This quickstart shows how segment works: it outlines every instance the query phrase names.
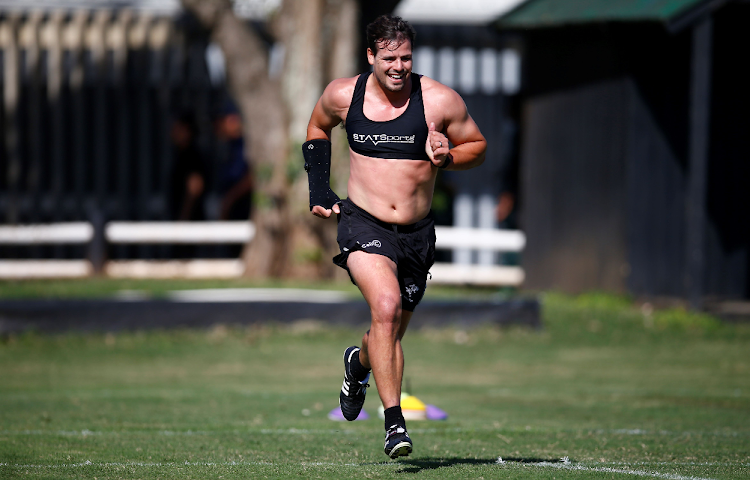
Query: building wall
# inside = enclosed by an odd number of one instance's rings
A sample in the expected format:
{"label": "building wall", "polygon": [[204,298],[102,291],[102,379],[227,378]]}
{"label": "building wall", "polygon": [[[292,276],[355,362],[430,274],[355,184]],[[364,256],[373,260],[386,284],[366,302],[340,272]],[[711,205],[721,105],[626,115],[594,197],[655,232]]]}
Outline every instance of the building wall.
{"label": "building wall", "polygon": [[[523,205],[522,224],[529,241],[524,257],[529,287],[574,290],[603,289],[652,296],[684,296],[686,287],[685,252],[692,38],[690,29],[672,35],[658,24],[611,24],[543,30],[525,34],[522,141],[521,160]],[[705,295],[720,297],[748,297],[748,269],[750,183],[748,119],[750,77],[738,67],[750,37],[746,29],[749,6],[739,5],[721,10],[715,15],[710,142],[707,184],[706,268],[702,279]]]}
{"label": "building wall", "polygon": [[750,30],[746,27],[750,21],[750,4],[735,4],[728,6],[717,13],[714,20],[712,111],[712,127],[710,133],[707,204],[709,222],[706,234],[708,246],[706,289],[711,294],[722,296],[750,298],[750,133],[750,88],[750,72],[743,67],[747,57],[747,48],[750,43]]}
{"label": "building wall", "polygon": [[591,289],[624,291],[628,270],[625,237],[626,173],[627,108],[631,87],[626,80],[620,79],[535,97],[526,102],[524,108],[522,159],[523,227],[528,239],[523,261],[527,277],[526,286],[535,289],[554,289],[574,292]]}

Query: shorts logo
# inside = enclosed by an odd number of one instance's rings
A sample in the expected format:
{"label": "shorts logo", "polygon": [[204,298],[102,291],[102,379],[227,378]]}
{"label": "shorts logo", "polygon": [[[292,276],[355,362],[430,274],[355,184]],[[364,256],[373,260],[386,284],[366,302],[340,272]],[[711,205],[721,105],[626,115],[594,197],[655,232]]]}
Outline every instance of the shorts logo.
{"label": "shorts logo", "polygon": [[375,145],[382,143],[391,143],[414,144],[415,140],[415,135],[408,136],[406,135],[388,135],[384,134],[366,135],[358,134],[354,133],[352,137],[355,142],[364,143],[368,141]]}
{"label": "shorts logo", "polygon": [[413,302],[412,295],[418,292],[419,291],[419,287],[415,284],[411,284],[405,288],[405,291],[408,297],[407,299],[409,302]]}
{"label": "shorts logo", "polygon": [[373,241],[363,244],[361,244],[361,248],[365,249],[366,248],[371,247],[375,247],[380,248],[381,246],[381,242],[378,240],[373,240]]}

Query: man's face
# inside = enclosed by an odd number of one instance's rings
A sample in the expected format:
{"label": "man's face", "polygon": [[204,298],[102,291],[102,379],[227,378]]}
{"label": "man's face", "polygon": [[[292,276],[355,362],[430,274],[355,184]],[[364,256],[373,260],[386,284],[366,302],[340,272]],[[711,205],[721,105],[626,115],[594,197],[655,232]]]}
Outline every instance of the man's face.
{"label": "man's face", "polygon": [[409,79],[412,68],[412,46],[409,40],[387,42],[385,41],[377,43],[377,53],[368,48],[367,54],[369,63],[373,66],[373,72],[376,78],[385,89],[392,92],[398,92],[402,90]]}

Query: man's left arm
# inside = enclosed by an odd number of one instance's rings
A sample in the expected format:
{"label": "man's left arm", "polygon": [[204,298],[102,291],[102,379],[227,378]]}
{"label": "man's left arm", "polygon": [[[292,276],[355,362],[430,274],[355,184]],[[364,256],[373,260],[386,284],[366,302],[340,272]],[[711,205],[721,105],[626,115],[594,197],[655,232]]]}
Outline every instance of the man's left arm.
{"label": "man's left arm", "polygon": [[[487,142],[474,121],[470,116],[463,100],[455,91],[451,90],[446,94],[447,98],[443,103],[445,115],[443,132],[435,130],[434,122],[430,124],[427,145],[427,152],[433,162],[438,168],[452,170],[465,170],[476,167],[482,164],[485,158]],[[450,148],[449,142],[455,146]]]}

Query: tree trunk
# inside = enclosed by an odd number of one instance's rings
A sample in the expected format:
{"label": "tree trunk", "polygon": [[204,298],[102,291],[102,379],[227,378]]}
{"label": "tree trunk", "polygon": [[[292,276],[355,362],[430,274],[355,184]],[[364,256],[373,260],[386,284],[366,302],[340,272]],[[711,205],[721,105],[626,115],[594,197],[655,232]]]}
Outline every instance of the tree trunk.
{"label": "tree trunk", "polygon": [[210,31],[213,39],[220,47],[225,57],[229,91],[240,109],[243,119],[243,132],[248,148],[245,153],[256,181],[252,215],[256,228],[254,240],[250,243],[243,254],[248,275],[258,277],[280,277],[286,273],[289,262],[290,218],[288,200],[289,183],[287,179],[286,166],[288,156],[288,124],[285,106],[277,83],[268,78],[268,54],[260,37],[240,19],[235,17],[230,0],[182,0],[183,5]]}
{"label": "tree trunk", "polygon": [[[274,276],[332,277],[338,272],[329,259],[335,254],[336,222],[332,219],[322,221],[309,215],[307,177],[304,171],[300,145],[305,141],[307,121],[326,83],[336,77],[355,75],[356,62],[353,57],[356,43],[354,33],[358,9],[356,0],[285,0],[271,24],[271,29],[283,47],[284,59],[281,81],[268,78],[268,53],[258,35],[233,13],[230,0],[181,0],[184,6],[209,30],[225,56],[229,90],[242,112],[250,162],[257,183],[252,217],[256,227],[255,237],[243,252],[248,274],[257,277]],[[336,129],[334,141],[332,186],[341,197],[345,196],[348,173],[348,151],[343,134]]]}

